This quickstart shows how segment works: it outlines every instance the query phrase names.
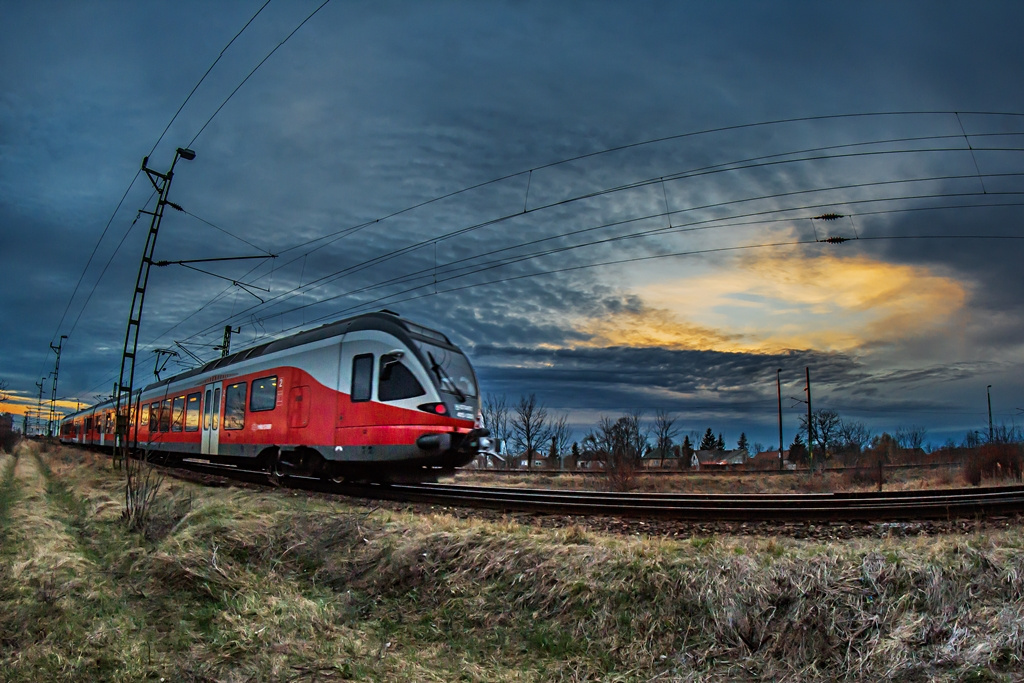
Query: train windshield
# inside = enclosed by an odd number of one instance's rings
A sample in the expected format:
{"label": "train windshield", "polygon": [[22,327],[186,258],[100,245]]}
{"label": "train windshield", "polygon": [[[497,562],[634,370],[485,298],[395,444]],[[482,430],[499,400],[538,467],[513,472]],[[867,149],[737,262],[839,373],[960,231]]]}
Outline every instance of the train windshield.
{"label": "train windshield", "polygon": [[462,400],[478,397],[478,392],[473,372],[467,358],[461,353],[425,342],[416,340],[418,345],[428,362],[428,366],[443,391],[456,395]]}

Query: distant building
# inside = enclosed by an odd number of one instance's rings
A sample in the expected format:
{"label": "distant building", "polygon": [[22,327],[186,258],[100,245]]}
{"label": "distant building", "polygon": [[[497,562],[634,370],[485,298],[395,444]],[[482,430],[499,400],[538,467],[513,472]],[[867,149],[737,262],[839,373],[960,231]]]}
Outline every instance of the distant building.
{"label": "distant building", "polygon": [[691,458],[691,468],[696,470],[705,469],[728,469],[745,465],[749,458],[746,449],[738,449],[727,451],[709,449],[695,451]]}
{"label": "distant building", "polygon": [[[761,470],[780,470],[779,450],[770,450],[758,453],[749,459],[746,466],[750,469]],[[782,454],[783,469],[790,470],[795,469],[795,464],[789,461],[789,450],[784,450]]]}

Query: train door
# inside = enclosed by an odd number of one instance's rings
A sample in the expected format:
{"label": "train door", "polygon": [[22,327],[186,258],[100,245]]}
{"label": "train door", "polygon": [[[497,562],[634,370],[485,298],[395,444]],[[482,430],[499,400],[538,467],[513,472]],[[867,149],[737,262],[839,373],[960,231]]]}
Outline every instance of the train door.
{"label": "train door", "polygon": [[203,396],[203,409],[201,429],[202,436],[201,453],[205,455],[217,455],[219,447],[220,410],[222,382],[216,382],[205,385]]}
{"label": "train door", "polygon": [[372,407],[374,372],[374,357],[371,344],[360,341],[345,341],[341,346],[338,388],[337,419],[335,433],[335,446],[341,447],[365,444],[367,439],[367,414]]}

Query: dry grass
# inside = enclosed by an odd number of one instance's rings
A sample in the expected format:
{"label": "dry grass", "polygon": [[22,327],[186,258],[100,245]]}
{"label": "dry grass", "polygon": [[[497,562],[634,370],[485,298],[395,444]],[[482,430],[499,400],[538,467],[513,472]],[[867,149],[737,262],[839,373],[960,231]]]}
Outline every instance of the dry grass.
{"label": "dry grass", "polygon": [[[704,474],[696,473],[678,474],[636,474],[629,489],[637,492],[660,493],[802,493],[877,490],[877,469],[868,467],[862,470],[830,471],[811,473],[804,471],[782,474],[751,472]],[[597,475],[568,473],[553,475],[518,473],[511,475],[498,475],[491,473],[478,473],[471,470],[462,472],[450,480],[460,484],[522,488],[545,488],[587,490],[604,490],[608,489],[607,478],[602,474]],[[895,490],[947,488],[963,486],[964,482],[958,469],[942,467],[933,469],[885,470],[883,490]],[[1011,472],[1005,476],[987,478],[985,483],[995,485],[1018,482]]]}
{"label": "dry grass", "polygon": [[120,474],[64,450],[41,455],[23,450],[18,460],[0,455],[0,680],[370,681],[472,681],[1011,680],[1024,665],[1024,532],[1014,531],[921,538],[847,541],[825,544],[788,538],[702,537],[682,541],[605,536],[578,528],[545,530],[505,521],[472,521],[441,514],[417,516],[309,498],[292,492],[178,487],[167,498],[180,503],[155,509],[152,521],[165,529],[151,538],[127,532],[119,517]]}

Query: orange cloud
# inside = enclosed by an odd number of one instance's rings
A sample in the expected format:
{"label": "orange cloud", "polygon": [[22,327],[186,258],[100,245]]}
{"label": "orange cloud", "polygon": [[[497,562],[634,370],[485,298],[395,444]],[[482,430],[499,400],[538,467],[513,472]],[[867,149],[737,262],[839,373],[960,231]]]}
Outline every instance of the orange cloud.
{"label": "orange cloud", "polygon": [[[8,413],[19,416],[27,414],[34,416],[39,406],[38,397],[24,396],[12,394],[7,401],[0,402],[0,413]],[[65,414],[75,412],[86,404],[78,402],[58,399],[55,403],[58,413]],[[42,402],[42,410],[44,415],[48,414],[50,405],[49,398],[44,396]]]}
{"label": "orange cloud", "polygon": [[964,284],[920,266],[887,263],[864,256],[840,257],[827,254],[781,260],[771,255],[747,256],[719,269],[692,269],[692,274],[679,276],[679,270],[632,290],[645,305],[642,312],[621,313],[604,319],[585,321],[580,327],[592,336],[591,344],[603,346],[619,345],[754,352],[772,352],[796,348],[845,351],[871,344],[889,343],[941,330],[957,320],[969,296]]}

